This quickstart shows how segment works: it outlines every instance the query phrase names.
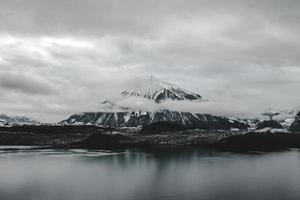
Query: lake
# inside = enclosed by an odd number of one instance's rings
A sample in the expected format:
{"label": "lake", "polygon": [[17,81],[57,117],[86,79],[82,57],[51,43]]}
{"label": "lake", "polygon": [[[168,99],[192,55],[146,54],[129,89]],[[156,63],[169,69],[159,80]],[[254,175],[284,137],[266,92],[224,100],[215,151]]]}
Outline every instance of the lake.
{"label": "lake", "polygon": [[267,153],[254,152],[250,153],[236,153],[222,152],[204,149],[190,149],[166,150],[157,152],[153,151],[129,150],[117,152],[105,151],[90,151],[77,149],[69,150],[33,150],[29,147],[16,147],[0,146],[0,200],[144,200],[153,200],[157,199],[168,200],[220,200],[244,200],[268,199],[273,200],[300,200],[300,150],[294,149],[286,151]]}

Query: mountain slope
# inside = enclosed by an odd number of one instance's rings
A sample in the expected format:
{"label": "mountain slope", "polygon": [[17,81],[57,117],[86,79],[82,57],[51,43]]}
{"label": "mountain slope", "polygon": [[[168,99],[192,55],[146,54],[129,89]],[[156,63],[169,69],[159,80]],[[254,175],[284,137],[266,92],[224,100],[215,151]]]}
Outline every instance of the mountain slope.
{"label": "mountain slope", "polygon": [[9,116],[4,114],[0,114],[0,125],[13,125],[30,124],[39,124],[39,122],[30,118],[22,116]]}
{"label": "mountain slope", "polygon": [[135,96],[142,97],[153,100],[157,103],[160,103],[166,100],[179,100],[177,101],[188,100],[193,101],[202,99],[201,95],[185,90],[174,84],[165,82],[155,77],[151,76],[150,79],[146,80],[145,81],[142,86],[144,87],[140,88],[139,88],[131,90],[124,90],[120,95],[124,97],[129,96]]}
{"label": "mountain slope", "polygon": [[295,131],[300,132],[300,112],[298,112],[298,113],[295,117],[294,121],[290,127],[289,130],[291,131]]}
{"label": "mountain slope", "polygon": [[165,110],[154,112],[118,112],[114,113],[104,112],[90,112],[72,115],[67,119],[60,122],[60,124],[72,124],[76,125],[85,124],[96,124],[111,127],[134,127],[142,125],[146,125],[152,123],[161,121],[165,121],[172,122],[184,126],[188,128],[209,129],[213,129],[228,130],[232,128],[245,129],[248,127],[244,122],[224,117],[215,116],[208,114],[204,114],[184,112],[173,111]]}
{"label": "mountain slope", "polygon": [[274,115],[272,118],[277,121],[285,128],[286,128],[290,127],[294,120],[296,115],[297,115],[299,108],[295,108],[291,109],[282,110],[270,108],[270,109],[267,110],[260,116],[259,117],[260,120],[269,120],[268,114]]}

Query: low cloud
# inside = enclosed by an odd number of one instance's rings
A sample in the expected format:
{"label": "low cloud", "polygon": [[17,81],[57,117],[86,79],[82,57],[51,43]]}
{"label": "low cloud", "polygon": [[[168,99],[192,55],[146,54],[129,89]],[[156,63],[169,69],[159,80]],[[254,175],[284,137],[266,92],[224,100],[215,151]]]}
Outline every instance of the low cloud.
{"label": "low cloud", "polygon": [[[85,1],[53,0],[29,0],[25,2],[14,0],[0,0],[0,113],[29,115],[42,121],[59,121],[75,112],[96,111],[101,109],[102,101],[118,95],[122,90],[141,87],[145,76],[155,75],[162,79],[199,94],[210,101],[199,104],[166,102],[164,106],[174,109],[191,110],[223,115],[252,115],[272,107],[284,109],[299,106],[300,102],[299,88],[300,84],[300,44],[299,35],[300,3],[292,0],[281,1],[277,0],[231,0],[225,1],[209,0],[168,0],[161,2],[142,0],[89,0]],[[145,103],[152,109],[156,104],[139,102],[136,108],[142,108]],[[126,104],[131,104],[130,100],[126,100]]]}
{"label": "low cloud", "polygon": [[105,103],[99,106],[98,112],[128,112],[135,111],[154,112],[165,109],[168,110],[183,112],[199,113],[226,116],[231,116],[244,118],[257,116],[260,113],[244,104],[237,102],[226,102],[204,101],[191,101],[187,100],[181,101],[167,100],[160,103],[157,103],[153,100],[141,97],[120,97]]}

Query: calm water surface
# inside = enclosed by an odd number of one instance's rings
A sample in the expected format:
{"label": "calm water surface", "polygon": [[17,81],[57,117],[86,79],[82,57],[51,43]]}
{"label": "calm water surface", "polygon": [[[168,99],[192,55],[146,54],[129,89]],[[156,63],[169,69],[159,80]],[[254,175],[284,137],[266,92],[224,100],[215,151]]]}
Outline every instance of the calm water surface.
{"label": "calm water surface", "polygon": [[245,199],[254,200],[258,199],[283,200],[300,200],[300,151],[296,149],[280,152],[243,154],[202,150],[189,150],[154,152],[136,151],[112,152],[106,151],[64,150],[31,150],[27,147],[22,147],[16,150],[1,146],[0,151],[0,200],[139,200],[172,199],[185,200],[189,199],[194,200],[228,200],[241,200]]}

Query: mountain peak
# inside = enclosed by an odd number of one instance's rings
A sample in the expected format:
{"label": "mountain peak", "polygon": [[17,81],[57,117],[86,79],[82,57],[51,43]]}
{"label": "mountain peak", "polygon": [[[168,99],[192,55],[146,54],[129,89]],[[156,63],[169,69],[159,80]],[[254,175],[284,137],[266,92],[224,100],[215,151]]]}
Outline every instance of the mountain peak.
{"label": "mountain peak", "polygon": [[176,101],[188,100],[193,101],[202,99],[201,95],[191,92],[187,90],[183,89],[175,84],[166,82],[154,76],[150,76],[150,78],[146,80],[145,80],[134,89],[132,90],[125,90],[120,94],[123,96],[136,96],[154,100],[156,103],[160,103],[166,100],[178,100]]}

